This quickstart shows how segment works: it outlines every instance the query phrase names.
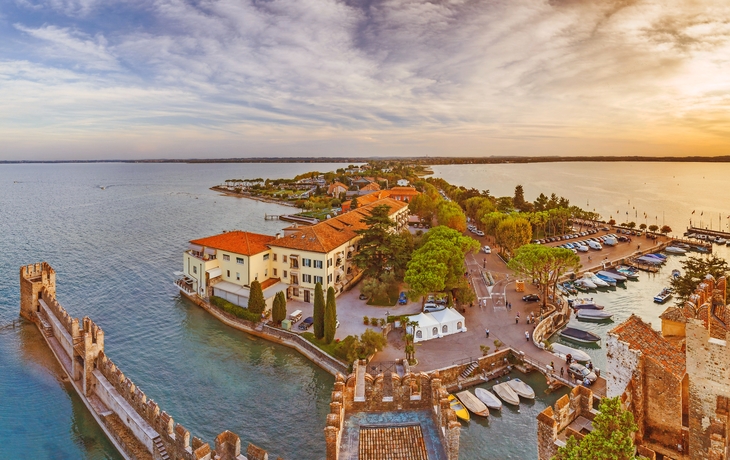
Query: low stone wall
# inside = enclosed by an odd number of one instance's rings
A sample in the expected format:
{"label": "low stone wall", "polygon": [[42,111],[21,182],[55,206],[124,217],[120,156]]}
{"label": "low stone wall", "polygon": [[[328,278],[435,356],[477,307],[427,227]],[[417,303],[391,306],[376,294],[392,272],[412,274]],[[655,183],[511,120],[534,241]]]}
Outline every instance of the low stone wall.
{"label": "low stone wall", "polygon": [[540,348],[544,348],[543,342],[548,339],[556,332],[566,325],[570,319],[570,309],[566,303],[564,303],[558,308],[553,306],[554,311],[542,320],[535,328],[532,335],[533,343]]}

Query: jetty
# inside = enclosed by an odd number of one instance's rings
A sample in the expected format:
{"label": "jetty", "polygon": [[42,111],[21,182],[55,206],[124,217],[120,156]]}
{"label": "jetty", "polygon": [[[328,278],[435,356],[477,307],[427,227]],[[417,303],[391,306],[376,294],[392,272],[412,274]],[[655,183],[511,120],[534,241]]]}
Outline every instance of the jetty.
{"label": "jetty", "polygon": [[730,232],[726,232],[718,230],[704,229],[690,226],[685,233],[685,236],[691,234],[696,234],[709,236],[716,237],[720,237],[726,239],[730,239]]}

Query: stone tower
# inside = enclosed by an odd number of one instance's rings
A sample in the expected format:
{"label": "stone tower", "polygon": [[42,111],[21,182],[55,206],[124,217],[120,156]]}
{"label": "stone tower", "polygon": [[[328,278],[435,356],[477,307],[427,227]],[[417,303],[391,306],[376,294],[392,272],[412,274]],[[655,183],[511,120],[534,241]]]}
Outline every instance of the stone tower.
{"label": "stone tower", "polygon": [[50,296],[55,297],[56,288],[55,271],[48,263],[44,262],[20,267],[20,313],[22,317],[35,322],[35,317],[40,307],[37,301],[44,295],[40,292],[45,288],[45,292]]}

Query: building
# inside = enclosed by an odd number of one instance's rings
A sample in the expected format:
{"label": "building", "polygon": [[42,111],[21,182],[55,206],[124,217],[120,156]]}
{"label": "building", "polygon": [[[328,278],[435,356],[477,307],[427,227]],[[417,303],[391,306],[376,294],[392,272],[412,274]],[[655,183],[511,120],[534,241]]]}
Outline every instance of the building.
{"label": "building", "polygon": [[445,308],[444,310],[428,313],[423,312],[410,318],[410,322],[417,323],[408,331],[414,335],[414,343],[455,334],[461,332],[466,332],[465,319],[463,315],[451,308]]}
{"label": "building", "polygon": [[[394,187],[391,189],[384,190],[357,197],[359,207],[365,206],[375,202],[386,198],[390,198],[394,200],[408,203],[414,197],[420,194],[414,187]],[[342,204],[342,211],[345,212],[349,211],[351,207],[351,201],[347,201]]]}
{"label": "building", "polygon": [[360,191],[367,192],[373,192],[378,191],[381,189],[380,185],[376,182],[371,182],[359,188]]}
{"label": "building", "polygon": [[390,206],[390,218],[396,223],[395,231],[400,231],[407,227],[409,214],[407,204],[388,198],[310,226],[292,226],[284,229],[283,233],[273,236],[241,231],[234,231],[190,241],[190,245],[183,255],[183,271],[176,273],[182,277],[175,282],[184,295],[206,298],[212,295],[224,298],[235,304],[246,307],[248,303],[250,284],[255,280],[261,284],[268,307],[272,306],[274,294],[285,290],[287,298],[313,303],[315,285],[320,282],[324,290],[333,287],[338,295],[359,279],[360,272],[353,262],[360,236],[357,231],[367,228],[361,221],[377,204]]}
{"label": "building", "polygon": [[347,192],[348,188],[346,185],[341,183],[342,182],[337,181],[329,186],[328,189],[327,194],[330,196],[336,197],[343,193]]}
{"label": "building", "polygon": [[[730,309],[727,305],[726,278],[715,279],[708,275],[682,307],[668,307],[661,316],[661,333],[655,330],[637,316],[633,315],[609,332],[606,344],[608,361],[606,375],[608,397],[620,397],[624,408],[631,411],[638,426],[634,440],[641,454],[650,458],[727,460],[730,447],[730,351],[727,344],[730,340]],[[538,417],[539,459],[550,459],[565,438],[561,431],[571,423],[563,419],[552,432],[545,411]]]}

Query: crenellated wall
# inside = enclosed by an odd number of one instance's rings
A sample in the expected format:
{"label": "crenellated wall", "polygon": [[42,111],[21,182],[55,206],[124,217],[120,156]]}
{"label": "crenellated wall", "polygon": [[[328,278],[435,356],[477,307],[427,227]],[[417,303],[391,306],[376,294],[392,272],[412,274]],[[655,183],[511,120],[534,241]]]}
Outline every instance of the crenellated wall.
{"label": "crenellated wall", "polygon": [[550,460],[557,454],[558,448],[565,444],[559,438],[563,430],[566,437],[574,436],[578,439],[582,438],[581,434],[572,429],[568,426],[581,416],[592,421],[598,413],[592,408],[593,394],[591,390],[582,386],[575,386],[570,393],[561,397],[555,404],[554,408],[549,406],[540,413],[537,418],[538,448],[538,460]]}
{"label": "crenellated wall", "polygon": [[104,353],[104,331],[87,316],[82,319],[72,318],[56,299],[55,272],[46,262],[22,267],[20,271],[21,291],[20,314],[38,326],[50,348],[69,377],[74,388],[94,417],[125,459],[136,460],[148,459],[161,460],[268,460],[268,453],[250,443],[247,450],[248,459],[242,455],[240,437],[228,431],[222,433],[215,439],[215,450],[211,449],[209,444],[192,435],[185,427],[177,423],[139,388]]}

